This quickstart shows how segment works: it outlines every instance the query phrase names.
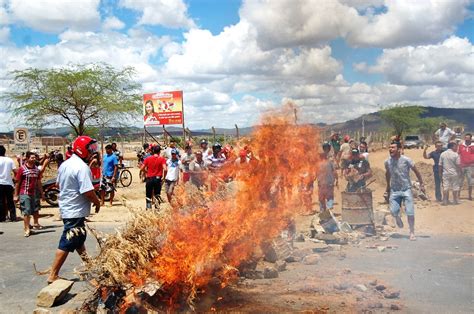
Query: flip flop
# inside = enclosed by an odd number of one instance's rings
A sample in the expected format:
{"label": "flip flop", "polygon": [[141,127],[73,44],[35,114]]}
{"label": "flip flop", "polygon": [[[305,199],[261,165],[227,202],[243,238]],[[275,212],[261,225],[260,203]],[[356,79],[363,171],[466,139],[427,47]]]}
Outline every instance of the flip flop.
{"label": "flip flop", "polygon": [[33,229],[39,230],[43,230],[44,228],[45,227],[39,224],[37,225],[33,225]]}
{"label": "flip flop", "polygon": [[26,232],[25,230],[24,237],[29,237],[31,234],[31,230],[27,230]]}

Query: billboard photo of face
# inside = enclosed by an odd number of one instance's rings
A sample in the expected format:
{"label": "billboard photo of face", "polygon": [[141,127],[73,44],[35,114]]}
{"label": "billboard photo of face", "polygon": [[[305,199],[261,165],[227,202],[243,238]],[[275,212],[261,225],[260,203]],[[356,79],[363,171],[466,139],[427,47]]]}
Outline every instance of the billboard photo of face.
{"label": "billboard photo of face", "polygon": [[144,126],[151,126],[171,124],[183,124],[183,102],[182,91],[172,91],[170,92],[161,92],[143,95],[144,117]]}

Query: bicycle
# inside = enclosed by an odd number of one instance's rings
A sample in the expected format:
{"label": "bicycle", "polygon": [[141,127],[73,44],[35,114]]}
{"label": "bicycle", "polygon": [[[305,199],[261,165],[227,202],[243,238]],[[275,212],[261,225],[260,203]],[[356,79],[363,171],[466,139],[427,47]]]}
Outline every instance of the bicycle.
{"label": "bicycle", "polygon": [[119,171],[117,183],[118,182],[120,183],[122,187],[129,187],[132,182],[132,175],[130,171],[124,165],[120,165],[118,171]]}

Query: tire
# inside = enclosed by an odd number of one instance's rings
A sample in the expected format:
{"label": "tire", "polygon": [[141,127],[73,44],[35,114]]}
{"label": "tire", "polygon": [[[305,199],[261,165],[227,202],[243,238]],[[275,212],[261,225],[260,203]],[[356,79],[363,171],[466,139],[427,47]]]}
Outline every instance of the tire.
{"label": "tire", "polygon": [[121,171],[119,179],[120,182],[123,187],[129,187],[132,182],[132,175],[130,171],[126,169]]}
{"label": "tire", "polygon": [[58,199],[60,191],[57,189],[49,189],[45,194],[45,198],[46,202],[52,206],[59,206]]}

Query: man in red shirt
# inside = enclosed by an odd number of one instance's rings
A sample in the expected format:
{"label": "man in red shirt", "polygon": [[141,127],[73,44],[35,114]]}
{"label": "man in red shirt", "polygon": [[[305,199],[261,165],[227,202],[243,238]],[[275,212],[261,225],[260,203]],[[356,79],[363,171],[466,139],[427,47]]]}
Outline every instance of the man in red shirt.
{"label": "man in red shirt", "polygon": [[38,208],[36,205],[36,193],[38,188],[39,194],[42,196],[42,189],[40,172],[38,168],[35,164],[36,160],[36,155],[33,153],[28,151],[26,154],[25,164],[20,167],[16,176],[16,182],[14,198],[15,202],[20,202],[20,209],[24,217],[24,236],[29,237],[31,233],[30,226],[30,216],[33,215],[34,223],[33,227],[36,229],[42,229],[38,222],[39,216]]}
{"label": "man in red shirt", "polygon": [[468,133],[465,134],[464,143],[459,144],[458,153],[460,157],[460,163],[462,172],[461,176],[461,188],[463,184],[464,177],[467,177],[468,191],[468,199],[472,201],[472,191],[474,184],[474,177],[473,179],[474,171],[474,144],[472,141],[472,134]]}
{"label": "man in red shirt", "polygon": [[146,158],[140,168],[140,174],[145,173],[146,175],[146,208],[151,210],[153,198],[160,200],[161,189],[162,185],[162,180],[167,170],[166,159],[160,156],[160,152],[161,150],[160,146],[153,146],[153,155]]}

